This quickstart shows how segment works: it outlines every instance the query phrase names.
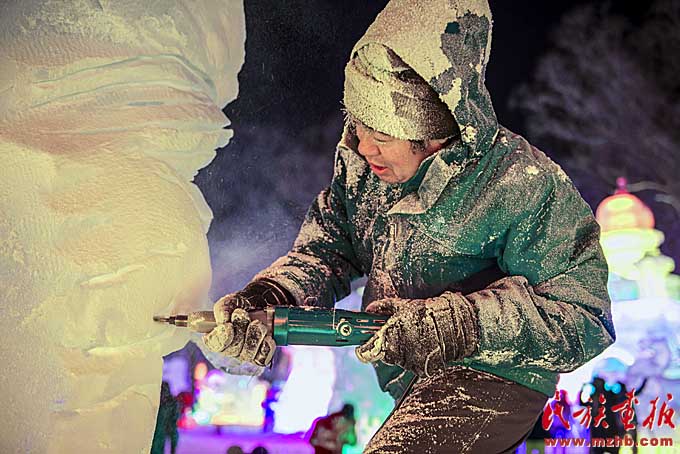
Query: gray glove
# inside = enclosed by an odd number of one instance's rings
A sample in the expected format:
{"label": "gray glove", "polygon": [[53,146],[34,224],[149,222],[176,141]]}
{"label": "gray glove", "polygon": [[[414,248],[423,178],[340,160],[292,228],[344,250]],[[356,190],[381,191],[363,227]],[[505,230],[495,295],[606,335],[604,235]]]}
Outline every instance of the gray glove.
{"label": "gray glove", "polygon": [[276,345],[267,326],[258,320],[251,320],[247,311],[278,305],[294,305],[295,301],[288,291],[275,282],[268,279],[254,281],[241,291],[227,295],[216,302],[213,309],[217,326],[203,337],[204,344],[211,350],[242,361],[253,363],[259,366],[266,366],[270,364],[275,350]]}
{"label": "gray glove", "polygon": [[478,320],[473,304],[459,293],[446,292],[440,296],[424,300],[408,299],[386,299],[375,301],[367,307],[365,311],[391,315],[384,326],[370,339],[364,344],[356,348],[356,353],[361,362],[372,362],[381,361],[386,364],[396,365],[413,372],[422,377],[430,375],[445,368],[447,364],[471,355],[476,350],[478,343]]}

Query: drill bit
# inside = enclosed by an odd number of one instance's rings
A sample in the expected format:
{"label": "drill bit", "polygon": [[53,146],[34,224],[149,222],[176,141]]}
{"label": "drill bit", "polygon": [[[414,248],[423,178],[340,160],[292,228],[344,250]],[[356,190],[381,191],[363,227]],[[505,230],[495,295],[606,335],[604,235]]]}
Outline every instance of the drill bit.
{"label": "drill bit", "polygon": [[198,311],[185,314],[179,314],[166,316],[160,315],[154,315],[152,319],[156,322],[168,324],[180,327],[186,327],[200,333],[206,333],[211,331],[216,326],[213,311]]}
{"label": "drill bit", "polygon": [[153,315],[153,321],[157,322],[169,324],[177,326],[186,327],[188,319],[188,315],[179,314],[181,315],[165,316]]}

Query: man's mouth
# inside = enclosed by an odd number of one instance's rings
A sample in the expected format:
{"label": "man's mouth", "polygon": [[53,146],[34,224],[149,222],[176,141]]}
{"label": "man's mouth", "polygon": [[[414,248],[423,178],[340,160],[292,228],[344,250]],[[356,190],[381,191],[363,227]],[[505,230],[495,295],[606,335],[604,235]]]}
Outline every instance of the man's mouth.
{"label": "man's mouth", "polygon": [[376,173],[381,173],[387,170],[387,167],[379,166],[369,162],[369,165],[372,171]]}

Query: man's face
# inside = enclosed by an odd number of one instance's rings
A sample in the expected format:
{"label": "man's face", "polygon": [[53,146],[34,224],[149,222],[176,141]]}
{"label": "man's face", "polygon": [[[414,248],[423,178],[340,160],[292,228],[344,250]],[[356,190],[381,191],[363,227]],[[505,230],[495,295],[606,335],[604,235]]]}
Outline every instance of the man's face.
{"label": "man's face", "polygon": [[410,141],[398,139],[371,129],[359,122],[355,122],[355,127],[358,140],[358,151],[367,161],[372,171],[382,180],[388,183],[404,183],[414,176],[423,160],[442,147],[436,147],[429,143],[424,150],[414,150],[413,145]]}

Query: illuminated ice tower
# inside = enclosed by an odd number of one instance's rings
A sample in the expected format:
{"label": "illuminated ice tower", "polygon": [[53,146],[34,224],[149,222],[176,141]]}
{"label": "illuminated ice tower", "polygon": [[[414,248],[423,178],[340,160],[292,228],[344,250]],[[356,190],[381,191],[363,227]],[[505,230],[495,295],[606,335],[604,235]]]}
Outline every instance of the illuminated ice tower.
{"label": "illuminated ice tower", "polygon": [[[608,287],[612,301],[612,313],[618,340],[601,355],[590,363],[593,371],[608,381],[624,381],[628,388],[639,387],[646,381],[637,406],[639,436],[671,436],[678,442],[678,432],[668,427],[645,427],[641,425],[652,409],[650,401],[658,397],[662,403],[671,394],[676,398],[669,404],[678,412],[677,399],[680,395],[680,277],[672,273],[675,267],[673,259],[662,254],[659,249],[664,240],[664,234],[654,228],[655,223],[652,211],[638,198],[628,192],[625,178],[618,178],[616,194],[604,199],[597,209],[596,216],[601,226],[601,242],[610,270]],[[627,366],[617,372],[607,370],[607,364],[612,364],[611,358],[617,358]],[[655,448],[640,448],[639,453],[662,452]]]}
{"label": "illuminated ice tower", "polygon": [[675,267],[673,259],[662,254],[659,249],[664,240],[663,233],[655,229],[655,221],[652,211],[638,198],[627,191],[625,178],[618,178],[616,192],[601,202],[596,211],[596,217],[601,227],[601,242],[609,267],[609,291],[612,301],[612,314],[617,336],[616,342],[597,357],[573,372],[561,375],[559,388],[567,390],[573,400],[583,385],[597,375],[612,383],[622,381],[630,388],[639,388],[646,378],[646,386],[639,398],[638,413],[644,417],[649,413],[649,401],[658,396],[662,401],[668,392],[676,396],[672,404],[675,408],[680,394],[680,276],[671,273]]}
{"label": "illuminated ice tower", "polygon": [[609,287],[612,298],[617,301],[638,299],[657,302],[670,298],[679,299],[680,277],[671,274],[675,267],[673,259],[660,253],[659,247],[664,241],[664,234],[654,228],[655,222],[652,211],[639,198],[627,192],[625,179],[619,177],[615,194],[605,199],[597,208],[596,216],[601,228],[601,242],[611,273]]}
{"label": "illuminated ice tower", "polygon": [[609,290],[612,301],[612,311],[615,327],[618,334],[616,343],[603,353],[602,357],[613,356],[632,366],[634,362],[640,367],[640,359],[651,347],[658,364],[650,369],[648,363],[646,373],[653,372],[667,377],[679,375],[680,369],[678,333],[680,326],[680,277],[671,273],[675,267],[673,259],[662,254],[659,249],[664,240],[664,234],[654,228],[655,222],[652,211],[638,198],[627,191],[625,178],[618,178],[615,194],[603,200],[596,210],[596,217],[601,226],[601,242],[609,267]]}

